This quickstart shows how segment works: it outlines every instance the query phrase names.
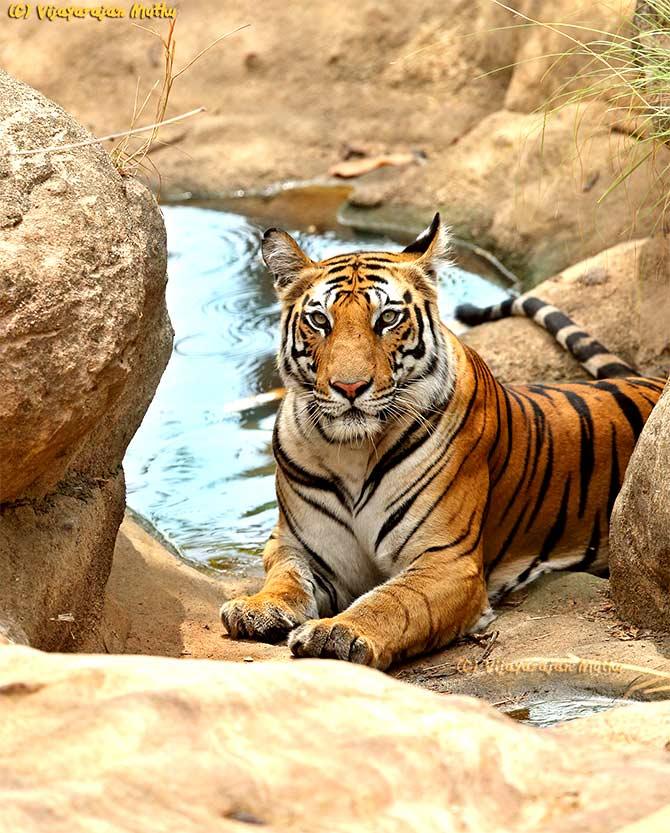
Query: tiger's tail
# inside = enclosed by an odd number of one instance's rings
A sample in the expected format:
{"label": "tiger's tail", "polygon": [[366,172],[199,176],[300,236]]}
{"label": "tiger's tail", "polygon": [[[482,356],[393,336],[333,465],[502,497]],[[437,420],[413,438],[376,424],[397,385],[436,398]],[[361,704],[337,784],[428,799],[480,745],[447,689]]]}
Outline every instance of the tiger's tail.
{"label": "tiger's tail", "polygon": [[550,333],[562,347],[574,357],[590,375],[597,379],[637,376],[641,375],[636,370],[617,356],[609,352],[607,348],[591,336],[559,309],[533,295],[524,295],[515,299],[509,298],[499,304],[486,307],[479,307],[469,304],[459,305],[455,311],[455,316],[460,322],[472,326],[512,316],[523,316],[531,319]]}

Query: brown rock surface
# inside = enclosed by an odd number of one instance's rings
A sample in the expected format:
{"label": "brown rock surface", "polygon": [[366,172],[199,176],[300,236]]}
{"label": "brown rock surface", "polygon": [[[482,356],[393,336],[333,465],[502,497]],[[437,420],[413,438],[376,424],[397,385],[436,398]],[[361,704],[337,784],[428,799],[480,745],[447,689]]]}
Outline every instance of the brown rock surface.
{"label": "brown rock surface", "polygon": [[611,520],[610,543],[611,589],[619,614],[627,620],[643,627],[670,630],[670,387],[667,387],[654,409],[641,434],[630,462],[622,488],[614,507]]}
{"label": "brown rock surface", "polygon": [[116,535],[125,507],[121,458],[148,405],[170,353],[171,330],[164,302],[166,260],[164,227],[154,199],[140,183],[120,176],[98,144],[56,152],[25,155],[21,151],[87,140],[91,136],[55,104],[1,72],[0,77],[0,143],[4,160],[0,191],[0,326],[0,614],[24,631],[32,645],[46,648],[75,647],[87,638],[99,618]]}
{"label": "brown rock surface", "polygon": [[[602,32],[618,32],[633,12],[634,0],[584,4],[574,0],[517,0],[512,6],[546,26],[529,24],[491,0],[454,0],[447,9],[439,0],[417,0],[408,26],[406,4],[358,0],[317,0],[297,24],[293,7],[275,0],[265,3],[262,14],[251,0],[230,5],[214,0],[192,0],[178,9],[176,69],[183,66],[216,36],[251,23],[208,53],[174,84],[168,116],[205,106],[207,113],[166,129],[150,157],[161,170],[163,195],[210,195],[322,175],[341,158],[343,145],[373,148],[375,153],[425,151],[427,164],[384,171],[383,200],[433,210],[437,204],[460,233],[492,248],[537,281],[576,261],[628,239],[648,235],[657,223],[656,199],[668,191],[658,173],[666,169],[670,153],[662,150],[638,167],[624,186],[604,196],[621,172],[636,164],[644,150],[635,138],[613,129],[608,102],[598,101],[584,110],[572,106],[551,116],[545,124],[537,112],[557,93],[584,82],[570,80],[589,64],[579,53],[556,62],[554,55],[574,48],[574,40],[604,39]],[[58,101],[99,135],[128,127],[140,77],[140,97],[162,73],[160,41],[128,20],[47,24],[34,17],[5,26],[0,34],[1,65]],[[154,113],[149,107],[139,121],[150,124]],[[168,22],[153,21],[154,28],[165,33]]]}
{"label": "brown rock surface", "polygon": [[591,720],[587,738],[559,728],[548,732],[517,724],[476,700],[425,693],[371,670],[331,661],[307,661],[250,665],[156,658],[46,655],[17,645],[0,648],[0,695],[3,717],[0,727],[0,799],[5,830],[75,833],[79,831],[238,831],[255,824],[269,831],[375,831],[481,830],[603,833],[654,817],[667,809],[670,757],[664,746],[670,721],[670,704],[654,704],[634,713],[635,735],[645,741],[621,742],[622,727],[630,725],[624,708]]}

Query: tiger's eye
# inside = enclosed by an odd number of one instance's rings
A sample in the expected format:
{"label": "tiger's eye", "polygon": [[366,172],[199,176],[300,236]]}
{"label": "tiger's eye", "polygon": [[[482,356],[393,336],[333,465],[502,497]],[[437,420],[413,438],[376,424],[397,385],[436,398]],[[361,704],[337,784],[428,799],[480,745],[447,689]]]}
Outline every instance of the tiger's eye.
{"label": "tiger's eye", "polygon": [[392,310],[387,310],[382,313],[381,318],[382,323],[386,325],[390,325],[396,323],[400,314],[398,311]]}
{"label": "tiger's eye", "polygon": [[312,323],[318,327],[326,327],[329,322],[328,317],[323,313],[318,311],[311,313],[309,317]]}

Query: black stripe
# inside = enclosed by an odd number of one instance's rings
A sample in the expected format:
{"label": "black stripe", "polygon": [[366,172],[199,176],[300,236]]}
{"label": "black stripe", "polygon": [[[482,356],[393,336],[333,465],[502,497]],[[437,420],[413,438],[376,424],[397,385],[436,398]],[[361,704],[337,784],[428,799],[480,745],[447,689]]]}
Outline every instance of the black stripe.
{"label": "black stripe", "polygon": [[535,452],[528,482],[530,488],[535,478],[541,455],[541,452],[545,442],[546,420],[544,412],[538,403],[528,395],[527,399],[533,411],[533,420],[535,432]]}
{"label": "black stripe", "polygon": [[644,420],[639,409],[635,403],[615,385],[604,381],[597,381],[596,388],[609,392],[614,398],[629,424],[635,439],[638,437],[644,424]]}
{"label": "black stripe", "polygon": [[510,392],[502,385],[501,390],[505,401],[506,417],[507,445],[505,456],[498,469],[498,473],[491,482],[490,491],[492,492],[498,484],[506,471],[509,460],[511,456],[513,444],[513,423]]}
{"label": "black stripe", "polygon": [[[416,419],[401,435],[391,448],[384,453],[364,482],[357,500],[354,505],[354,515],[358,513],[368,502],[375,493],[383,478],[394,468],[409,457],[422,446],[431,433],[430,429],[442,418],[443,414],[432,414],[427,418]],[[416,440],[409,442],[412,435],[423,428],[425,429],[423,434]]]}
{"label": "black stripe", "polygon": [[298,497],[303,501],[320,513],[331,519],[353,536],[353,531],[349,525],[326,506],[306,495],[296,487],[297,481],[287,477],[287,484]]}
{"label": "black stripe", "polygon": [[281,341],[282,345],[286,345],[288,338],[290,330],[291,318],[295,311],[295,306],[290,307],[285,316],[282,329]]}
{"label": "black stripe", "polygon": [[513,314],[513,310],[514,298],[508,298],[499,304],[493,305],[486,307],[479,307],[475,305],[467,303],[458,305],[454,311],[454,317],[458,320],[470,326],[474,326],[508,317]]}
{"label": "black stripe", "polygon": [[529,391],[550,401],[553,401],[550,395],[546,390],[547,386],[540,384],[531,384],[527,386]]}
{"label": "black stripe", "polygon": [[[486,411],[486,400],[484,400],[484,412],[482,416],[482,426],[478,437],[474,444],[470,445],[467,452],[463,457],[456,471],[451,478],[449,483],[443,491],[431,504],[428,509],[414,527],[395,553],[393,560],[397,560],[400,553],[418,530],[432,513],[435,508],[446,496],[454,484],[458,482],[461,469],[470,458],[484,435],[487,426]],[[449,447],[453,444],[462,428],[466,424],[476,400],[479,386],[479,374],[477,365],[472,364],[475,382],[468,405],[457,427],[450,436]]]}
{"label": "black stripe", "polygon": [[525,528],[525,532],[530,531],[542,506],[550,485],[553,474],[554,452],[553,434],[549,425],[547,425],[546,435],[547,439],[547,459],[545,463],[544,477],[536,498],[535,504],[530,517]]}
{"label": "black stripe", "polygon": [[432,312],[431,311],[429,302],[425,300],[424,305],[425,312],[428,320],[429,327],[434,344],[437,345],[438,341],[435,328]]}
{"label": "black stripe", "polygon": [[639,393],[640,398],[644,401],[649,405],[650,405],[650,409],[654,407],[657,403],[659,399],[653,399],[647,395],[643,393]]}
{"label": "black stripe", "polygon": [[572,475],[568,474],[567,480],[565,484],[558,514],[555,522],[545,540],[539,555],[539,561],[546,561],[551,553],[559,542],[565,530],[566,525],[571,486],[571,481]]}
{"label": "black stripe", "polygon": [[659,394],[662,393],[666,383],[664,380],[655,381],[652,379],[639,378],[641,379],[631,379],[630,384],[636,387],[642,387],[653,391]]}
{"label": "black stripe", "polygon": [[312,570],[312,574],[315,582],[328,597],[331,608],[330,613],[334,615],[338,612],[339,608],[336,590],[332,583],[319,574],[316,570]]}
{"label": "black stripe", "polygon": [[[442,464],[433,473],[426,482],[417,489],[414,494],[405,501],[392,513],[387,517],[380,529],[374,546],[375,552],[385,537],[400,523],[419,496],[424,493],[425,489],[433,482],[450,462],[449,458],[443,460]],[[431,466],[431,469],[435,466],[434,462]]]}
{"label": "black stripe", "polygon": [[359,280],[364,280],[369,281],[375,283],[388,284],[388,280],[383,276],[373,272],[359,273]]}
{"label": "black stripe", "polygon": [[547,315],[544,319],[543,326],[551,335],[556,336],[560,330],[568,326],[572,326],[574,323],[569,317],[562,312],[558,310]]}
{"label": "black stripe", "polygon": [[415,303],[414,308],[417,321],[418,332],[417,335],[417,342],[415,347],[410,349],[399,349],[399,353],[403,356],[411,356],[417,360],[422,358],[425,354],[424,327],[423,317],[418,306]]}
{"label": "black stripe", "polygon": [[287,453],[283,448],[280,442],[278,424],[280,419],[276,419],[272,443],[273,452],[278,466],[286,473],[287,477],[308,488],[329,492],[335,495],[344,508],[349,509],[349,502],[337,482],[325,478],[299,466]]}
{"label": "black stripe", "polygon": [[337,275],[340,273],[348,273],[352,268],[352,264],[348,262],[340,264],[337,264],[326,269],[326,274],[332,277]]}
{"label": "black stripe", "polygon": [[[530,463],[531,439],[528,430],[521,432],[525,442],[524,462],[522,472],[517,481],[516,487],[502,513],[502,517],[506,517],[512,506],[516,502],[519,493],[525,484],[526,478]],[[523,417],[527,428],[530,423],[528,416],[523,406],[523,402],[516,392],[510,390],[509,393],[515,400]]]}
{"label": "black stripe", "polygon": [[551,553],[555,548],[559,542],[565,530],[571,486],[571,475],[569,475],[565,485],[559,511],[555,522],[544,541],[540,553],[522,573],[517,578],[518,583],[523,584],[530,576],[533,570],[539,563],[547,561]]}
{"label": "black stripe", "polygon": [[546,307],[551,305],[534,296],[532,296],[523,300],[521,305],[524,312],[528,317],[532,318],[541,310]]}
{"label": "black stripe", "polygon": [[430,359],[428,364],[422,370],[420,375],[424,378],[432,376],[437,368],[439,362],[439,358],[437,353],[433,353]]}
{"label": "black stripe", "polygon": [[500,549],[496,555],[486,566],[485,570],[487,578],[505,556],[517,533],[523,519],[530,505],[530,501],[527,501],[523,507]]}
{"label": "black stripe", "polygon": [[585,400],[572,391],[556,387],[554,391],[563,395],[577,414],[580,422],[580,489],[579,518],[583,517],[586,507],[589,489],[595,466],[594,435],[594,426],[591,412]]}
{"label": "black stripe", "polygon": [[597,379],[634,377],[640,375],[637,371],[628,365],[620,361],[611,362],[600,367],[595,375]]}
{"label": "black stripe", "polygon": [[566,337],[565,342],[566,349],[573,355],[575,355],[576,343],[584,339],[591,340],[592,338],[586,331],[578,330]]}
{"label": "black stripe", "polygon": [[385,505],[385,511],[389,511],[400,502],[403,501],[412,490],[420,486],[421,482],[432,473],[435,468],[442,460],[447,455],[448,447],[439,450],[438,455],[421,474],[418,480],[413,480],[391,501]]}
{"label": "black stripe", "polygon": [[[471,533],[475,517],[477,513],[477,505],[476,504],[464,529],[460,534],[445,544],[432,546],[423,551],[422,555],[426,553],[430,553],[442,551],[448,549],[452,549],[467,539]],[[413,559],[412,563],[418,559],[419,555],[417,558]],[[409,567],[407,571],[411,571],[411,567]]]}
{"label": "black stripe", "polygon": [[490,462],[498,447],[501,435],[502,415],[500,405],[500,386],[494,378],[492,381],[496,403],[496,419],[495,423],[496,431],[494,439],[489,449],[487,460]]}
{"label": "black stripe", "polygon": [[[585,363],[594,357],[600,355],[609,355],[609,350],[602,344],[585,333],[575,333],[566,339],[566,346],[573,357],[577,359],[580,363]],[[582,344],[577,343],[583,335],[589,340]],[[627,367],[622,361],[621,365]]]}
{"label": "black stripe", "polygon": [[279,508],[286,519],[288,525],[291,532],[312,560],[323,570],[334,578],[336,577],[335,573],[325,561],[313,550],[305,542],[298,532],[297,524],[281,497],[279,487],[276,491]]}
{"label": "black stripe", "polygon": [[601,535],[600,524],[600,512],[596,512],[594,524],[589,542],[585,551],[584,555],[580,561],[566,568],[571,571],[583,571],[588,569],[594,562],[598,555],[600,544]]}
{"label": "black stripe", "polygon": [[396,259],[375,254],[376,255],[368,255],[362,252],[359,256],[361,261],[364,265],[369,263],[380,264],[398,263],[400,261]]}

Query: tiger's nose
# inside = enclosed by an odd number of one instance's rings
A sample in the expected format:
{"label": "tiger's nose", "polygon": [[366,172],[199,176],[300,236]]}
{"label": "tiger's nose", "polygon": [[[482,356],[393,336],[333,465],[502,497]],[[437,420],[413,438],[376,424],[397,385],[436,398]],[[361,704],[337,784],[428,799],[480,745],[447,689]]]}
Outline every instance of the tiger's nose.
{"label": "tiger's nose", "polygon": [[365,380],[361,379],[351,382],[346,382],[339,380],[330,380],[331,387],[343,395],[348,399],[353,402],[355,398],[369,388],[372,382],[372,379]]}

